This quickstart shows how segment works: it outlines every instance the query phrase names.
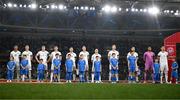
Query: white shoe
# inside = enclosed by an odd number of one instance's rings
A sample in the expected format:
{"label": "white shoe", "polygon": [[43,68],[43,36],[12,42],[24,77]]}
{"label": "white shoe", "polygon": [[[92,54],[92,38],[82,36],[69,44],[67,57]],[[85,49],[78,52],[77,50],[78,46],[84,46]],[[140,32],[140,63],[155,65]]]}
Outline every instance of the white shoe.
{"label": "white shoe", "polygon": [[131,82],[135,84],[137,82],[135,81]]}
{"label": "white shoe", "polygon": [[156,81],[151,82],[154,84],[155,82]]}
{"label": "white shoe", "polygon": [[65,82],[68,83],[68,80]]}
{"label": "white shoe", "polygon": [[69,83],[72,83],[70,79]]}
{"label": "white shoe", "polygon": [[113,84],[116,82],[111,82]]}
{"label": "white shoe", "polygon": [[161,84],[163,84],[162,80],[160,83]]}
{"label": "white shoe", "polygon": [[12,80],[8,81],[11,82],[12,82]]}
{"label": "white shoe", "polygon": [[177,84],[178,84],[177,80],[176,83]]}
{"label": "white shoe", "polygon": [[168,80],[167,82],[166,80],[166,84],[169,84]]}
{"label": "white shoe", "polygon": [[144,82],[144,84],[148,82],[144,81],[143,84]]}
{"label": "white shoe", "polygon": [[131,82],[132,81],[128,81],[129,85]]}
{"label": "white shoe", "polygon": [[9,80],[6,81],[9,82]]}

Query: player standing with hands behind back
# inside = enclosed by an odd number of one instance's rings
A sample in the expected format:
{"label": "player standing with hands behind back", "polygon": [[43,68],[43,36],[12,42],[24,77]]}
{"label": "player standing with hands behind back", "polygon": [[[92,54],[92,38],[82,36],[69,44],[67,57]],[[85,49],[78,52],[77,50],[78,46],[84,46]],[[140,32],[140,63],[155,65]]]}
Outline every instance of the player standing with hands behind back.
{"label": "player standing with hands behind back", "polygon": [[[45,66],[45,78],[49,77],[48,76],[48,66],[47,61],[49,53],[50,52],[46,51],[46,47],[44,45],[41,47],[41,51],[38,51],[38,52],[35,57],[35,59],[36,59],[38,63],[40,63],[40,59],[41,59],[44,61],[42,62]],[[38,57],[39,57],[39,58],[38,59]]]}
{"label": "player standing with hands behind back", "polygon": [[[112,56],[113,52],[115,55],[115,57],[118,61],[119,59],[119,53],[116,49],[116,45],[114,43],[112,46],[112,51],[111,49],[108,53],[109,67],[109,81],[111,81],[111,76],[112,78],[111,73],[112,73],[111,70],[111,63],[110,59],[113,58],[113,54]],[[116,77],[117,81],[119,80],[118,77]]]}
{"label": "player standing with hands behind back", "polygon": [[[92,78],[91,82],[94,83],[94,63],[96,60],[97,55],[98,56],[98,60],[101,61],[101,54],[100,56],[99,51],[100,50],[96,49],[95,48],[94,53],[91,58],[92,64],[92,69],[91,78]],[[99,81],[101,82],[101,75]]]}
{"label": "player standing with hands behind back", "polygon": [[27,64],[28,70],[28,76],[30,83],[31,81],[31,74],[32,66],[31,61],[33,57],[33,53],[29,50],[29,45],[26,45],[25,48],[25,50],[22,54],[22,55],[26,55],[28,62],[28,66]]}
{"label": "player standing with hands behind back", "polygon": [[7,82],[12,82],[14,76],[14,72],[15,64],[17,64],[13,61],[14,59],[11,55],[10,60],[7,64]]}
{"label": "player standing with hands behind back", "polygon": [[158,54],[160,66],[161,75],[160,76],[160,83],[162,84],[163,83],[162,78],[163,80],[163,74],[165,74],[165,82],[168,83],[168,59],[167,61],[168,56],[168,52],[165,51],[165,47],[163,46],[162,45],[161,50]]}
{"label": "player standing with hands behind back", "polygon": [[76,73],[78,73],[78,71],[76,69],[76,58],[77,56],[75,52],[74,54],[74,50],[72,46],[71,48],[70,46],[69,51],[66,55],[66,60],[68,58],[68,54],[72,55],[71,56],[72,61],[73,59],[73,80],[77,79],[76,78]]}
{"label": "player standing with hands behind back", "polygon": [[137,63],[138,59],[138,54],[135,50],[135,47],[131,47],[131,49],[129,53],[127,55],[127,59],[129,64],[129,59],[128,61],[129,56],[133,56],[132,55],[136,57],[136,58],[135,65],[136,63],[135,70],[135,78],[136,82],[139,82],[138,75],[138,73],[137,73],[139,70]]}
{"label": "player standing with hands behind back", "polygon": [[81,54],[82,56],[83,54],[83,58],[86,62],[86,69],[85,74],[86,78],[86,82],[89,82],[89,72],[88,74],[89,70],[89,66],[88,61],[89,57],[89,53],[90,52],[86,51],[86,46],[84,46],[83,45],[82,50],[79,54],[79,58]]}
{"label": "player standing with hands behind back", "polygon": [[[51,59],[51,72],[50,79],[50,83],[52,83],[53,79],[53,78],[54,74],[53,76],[54,70],[53,60],[57,57],[54,55],[59,54],[60,58],[61,56],[61,52],[58,51],[58,46],[54,46],[54,51],[51,53],[49,58],[47,62],[49,62]],[[60,59],[62,59],[61,57]]]}
{"label": "player standing with hands behind back", "polygon": [[21,55],[21,53],[18,49],[18,46],[16,45],[15,44],[14,49],[15,50],[11,51],[10,56],[11,57],[15,58],[13,60],[15,63],[16,70],[17,80],[19,83],[20,73],[20,59],[19,59]]}
{"label": "player standing with hands behind back", "polygon": [[133,53],[135,52],[131,52],[131,54],[128,58],[128,63],[129,77],[128,78],[129,82],[127,83],[135,83],[135,73],[136,75],[135,71],[136,73],[136,67],[137,63],[136,65],[137,58],[136,55],[135,57]]}
{"label": "player standing with hands behind back", "polygon": [[143,58],[143,59],[145,62],[145,66],[144,79],[144,83],[146,83],[146,79],[148,71],[151,73],[151,76],[154,84],[154,81],[153,68],[154,59],[155,55],[153,51],[152,53],[152,48],[150,47],[148,47],[148,50],[144,53]]}
{"label": "player standing with hands behind back", "polygon": [[67,58],[65,63],[66,69],[66,83],[71,83],[72,78],[73,66],[73,59],[72,61],[71,56],[72,55],[68,54],[68,58]]}

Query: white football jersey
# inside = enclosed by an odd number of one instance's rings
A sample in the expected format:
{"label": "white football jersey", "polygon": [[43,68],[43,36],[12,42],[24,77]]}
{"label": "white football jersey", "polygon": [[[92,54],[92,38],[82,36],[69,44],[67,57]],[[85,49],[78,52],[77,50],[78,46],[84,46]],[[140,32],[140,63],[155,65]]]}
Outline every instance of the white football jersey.
{"label": "white football jersey", "polygon": [[53,61],[56,57],[54,56],[58,53],[61,57],[61,52],[57,51],[53,51],[50,55],[52,58],[52,63]]}
{"label": "white football jersey", "polygon": [[82,51],[81,51],[79,55],[79,58],[81,54],[83,54],[84,60],[88,61],[89,52],[85,51],[86,52]]}
{"label": "white football jersey", "polygon": [[[137,59],[138,56],[138,53],[136,52],[134,52],[133,57],[134,55]],[[127,55],[127,60],[129,57],[130,55],[131,57],[131,53],[130,51]]]}
{"label": "white football jersey", "polygon": [[69,53],[71,56],[71,60],[72,58],[73,62],[75,62],[75,58],[78,56],[73,52],[70,52],[66,54],[66,58],[67,60]]}
{"label": "white football jersey", "polygon": [[12,56],[13,57],[15,62],[19,62],[20,61],[19,56],[20,58],[21,52],[19,51],[11,51],[10,56]]}
{"label": "white football jersey", "polygon": [[31,61],[31,56],[34,54],[30,51],[24,51],[22,54],[22,56],[25,55],[27,56],[28,61]]}
{"label": "white football jersey", "polygon": [[101,59],[101,55],[100,54],[96,54],[94,53],[91,57],[91,61],[94,61],[92,62],[96,61],[96,56],[98,56],[100,61]]}
{"label": "white football jersey", "polygon": [[112,58],[112,54],[115,53],[116,54],[115,57],[117,59],[119,59],[119,52],[116,50],[112,50],[108,52],[108,57],[109,55],[110,59]]}
{"label": "white football jersey", "polygon": [[48,51],[40,51],[35,55],[39,56],[40,59],[43,59],[44,62],[46,62],[48,57],[49,53]]}
{"label": "white football jersey", "polygon": [[160,64],[166,64],[167,66],[168,62],[167,58],[168,56],[168,52],[164,51],[165,52],[160,51],[158,54],[159,58],[160,56],[160,62],[159,60]]}

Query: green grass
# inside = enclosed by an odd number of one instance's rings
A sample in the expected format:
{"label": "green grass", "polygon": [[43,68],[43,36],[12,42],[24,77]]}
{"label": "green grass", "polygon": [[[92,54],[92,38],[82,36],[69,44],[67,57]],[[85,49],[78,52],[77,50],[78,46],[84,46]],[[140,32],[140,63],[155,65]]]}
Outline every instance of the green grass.
{"label": "green grass", "polygon": [[0,99],[32,99],[30,98],[37,99],[133,99],[180,99],[180,85],[159,84],[19,84],[13,83],[11,84],[0,84]]}

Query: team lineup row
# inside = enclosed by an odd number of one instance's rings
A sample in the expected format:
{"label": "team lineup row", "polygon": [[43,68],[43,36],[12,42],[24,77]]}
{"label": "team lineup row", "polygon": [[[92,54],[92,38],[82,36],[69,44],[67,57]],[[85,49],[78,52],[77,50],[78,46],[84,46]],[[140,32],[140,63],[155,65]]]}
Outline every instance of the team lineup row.
{"label": "team lineup row", "polygon": [[[17,79],[19,82],[20,78],[23,82],[28,77],[30,82],[31,80],[31,72],[32,68],[31,61],[33,57],[33,53],[29,50],[29,46],[27,44],[25,47],[25,51],[21,53],[18,49],[18,45],[14,45],[14,49],[10,54],[10,60],[7,64],[8,71],[7,72],[7,78],[8,78],[7,82],[11,82],[14,76],[14,71],[16,68]],[[44,77],[46,77],[48,73],[47,68],[49,62],[51,62],[51,66],[50,81],[51,82],[55,81],[60,82],[60,71],[62,56],[60,51],[58,51],[58,47],[54,45],[54,51],[49,54],[48,50],[47,52],[45,46],[42,46],[41,51],[38,52],[35,56],[35,58],[39,64],[38,63],[37,69],[38,75],[37,73],[37,78],[38,82],[43,82]],[[77,55],[73,52],[73,47],[69,47],[69,53],[66,54],[66,60],[65,64],[66,68],[66,82],[70,82],[71,84],[71,80],[75,80],[76,75],[79,75],[79,81],[82,82],[89,82],[89,77],[88,73],[89,69],[89,52],[87,51],[85,45],[84,47],[83,45],[82,50],[79,54],[79,59],[77,63],[76,62]],[[148,50],[144,53],[143,58],[145,62],[144,83],[146,83],[146,79],[148,71],[150,71],[152,77],[153,83],[158,82],[160,78],[160,83],[163,83],[163,74],[165,74],[165,82],[168,83],[168,60],[167,62],[168,56],[168,52],[166,52],[164,47],[161,47],[161,51],[158,53],[158,57],[156,58],[154,53],[152,51],[151,47],[148,47]],[[118,62],[119,64],[119,53],[116,49],[116,45],[112,45],[112,50],[108,51],[109,69],[109,80],[113,83],[115,83],[119,81],[118,71],[119,69]],[[135,52],[135,47],[132,47],[130,52],[127,54],[128,68],[129,73],[128,77],[129,83],[134,83],[139,81],[138,78],[138,71],[139,69],[137,63],[138,58],[138,54],[139,53]],[[92,66],[91,77],[91,82],[93,82],[100,83],[101,81],[101,73],[102,69],[101,62],[101,56],[98,52],[98,48],[97,50],[96,48],[94,53],[91,57]],[[177,82],[177,71],[178,65],[174,59],[174,62],[172,66],[173,70],[172,75],[172,79],[174,78]],[[19,59],[22,58],[21,60]]]}

